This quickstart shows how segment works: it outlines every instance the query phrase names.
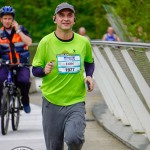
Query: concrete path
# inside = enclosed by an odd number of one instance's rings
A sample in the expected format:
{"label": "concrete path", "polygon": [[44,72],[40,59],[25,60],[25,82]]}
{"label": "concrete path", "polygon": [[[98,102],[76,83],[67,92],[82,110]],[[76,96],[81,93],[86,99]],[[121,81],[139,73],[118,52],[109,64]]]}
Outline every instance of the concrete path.
{"label": "concrete path", "polygon": [[41,107],[35,105],[31,105],[32,110],[31,114],[26,114],[22,111],[20,119],[20,122],[18,131],[13,131],[11,127],[11,121],[10,119],[10,124],[8,132],[8,134],[4,136],[2,135],[0,135],[0,150],[11,150],[16,147],[23,146],[29,147],[33,149],[34,150],[43,150],[47,149],[45,147],[43,134],[42,130],[42,126],[41,119],[42,121],[41,112]]}
{"label": "concrete path", "polygon": [[[16,147],[23,146],[25,146],[30,148],[34,150],[46,150],[44,140],[42,129],[41,107],[41,93],[38,89],[38,91],[39,92],[30,94],[30,98],[32,103],[31,108],[32,110],[30,114],[25,114],[22,110],[19,127],[18,131],[12,131],[11,124],[7,135],[3,136],[0,133],[0,150],[11,150]],[[86,141],[83,147],[83,150],[129,150],[129,148],[127,147],[119,141],[104,130],[95,120],[95,119],[92,114],[92,110],[93,106],[103,100],[97,86],[96,86],[94,91],[91,93],[87,93],[86,106],[87,112],[86,116],[87,122],[87,126],[85,132],[85,137]],[[41,81],[37,80],[36,84],[37,88],[39,86]],[[66,146],[65,145],[65,150],[67,150]],[[16,149],[19,150],[23,150],[21,149]],[[22,149],[25,150],[27,149]]]}

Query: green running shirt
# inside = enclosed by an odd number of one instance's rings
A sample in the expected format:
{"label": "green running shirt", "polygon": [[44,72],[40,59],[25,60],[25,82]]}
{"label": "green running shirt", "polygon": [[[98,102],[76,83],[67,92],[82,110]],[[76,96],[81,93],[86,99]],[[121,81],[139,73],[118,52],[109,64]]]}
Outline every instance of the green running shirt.
{"label": "green running shirt", "polygon": [[42,39],[39,44],[35,55],[32,64],[32,66],[36,67],[41,66],[39,67],[45,68],[45,65],[49,62],[54,62],[54,66],[52,72],[42,78],[42,82],[41,89],[43,96],[50,102],[56,105],[62,106],[66,106],[74,104],[85,101],[86,91],[84,80],[84,62],[93,63],[92,48],[88,39],[76,33],[74,33],[74,38],[70,41],[64,42],[58,39],[53,32]]}

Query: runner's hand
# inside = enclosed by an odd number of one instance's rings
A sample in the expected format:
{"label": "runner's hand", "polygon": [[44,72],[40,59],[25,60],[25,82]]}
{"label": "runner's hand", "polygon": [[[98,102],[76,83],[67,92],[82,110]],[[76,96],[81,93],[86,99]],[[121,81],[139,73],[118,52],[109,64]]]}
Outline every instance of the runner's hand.
{"label": "runner's hand", "polygon": [[88,75],[85,79],[85,84],[87,84],[87,80],[88,81],[90,85],[89,84],[90,89],[88,89],[88,93],[89,92],[93,91],[94,87],[94,83],[93,79],[89,76]]}
{"label": "runner's hand", "polygon": [[44,69],[45,74],[47,74],[51,73],[52,70],[54,65],[53,62],[48,62],[50,63],[47,63]]}

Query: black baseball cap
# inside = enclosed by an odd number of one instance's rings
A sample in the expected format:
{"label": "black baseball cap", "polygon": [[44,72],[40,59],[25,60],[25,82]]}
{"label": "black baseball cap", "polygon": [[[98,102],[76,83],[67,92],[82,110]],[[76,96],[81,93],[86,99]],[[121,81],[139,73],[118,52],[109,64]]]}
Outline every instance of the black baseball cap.
{"label": "black baseball cap", "polygon": [[75,13],[74,6],[69,4],[65,2],[64,2],[60,4],[56,7],[55,11],[55,15],[56,14],[60,11],[64,9],[70,9],[70,10],[74,12],[72,13]]}

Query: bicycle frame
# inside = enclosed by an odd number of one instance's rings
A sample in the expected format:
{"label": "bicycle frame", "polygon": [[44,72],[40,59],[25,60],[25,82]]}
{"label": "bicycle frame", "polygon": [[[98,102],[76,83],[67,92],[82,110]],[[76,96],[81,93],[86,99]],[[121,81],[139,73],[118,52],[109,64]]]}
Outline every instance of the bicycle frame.
{"label": "bicycle frame", "polygon": [[11,91],[10,94],[12,95],[13,94],[13,90],[12,89],[16,88],[15,84],[17,84],[13,81],[15,81],[14,78],[13,70],[9,69],[8,72],[7,80],[4,81],[3,87],[6,88],[4,87],[9,87],[10,91]]}
{"label": "bicycle frame", "polygon": [[1,130],[3,135],[6,135],[7,133],[9,121],[9,114],[11,114],[12,129],[14,130],[14,131],[18,129],[20,113],[20,110],[23,110],[23,107],[20,99],[21,97],[20,91],[18,87],[17,86],[16,78],[17,72],[16,67],[21,67],[25,65],[19,64],[14,64],[16,65],[7,64],[6,62],[4,63],[0,63],[2,65],[6,66],[6,67],[8,71],[7,79],[4,81],[3,88],[2,104],[1,107],[2,112],[1,119]]}

